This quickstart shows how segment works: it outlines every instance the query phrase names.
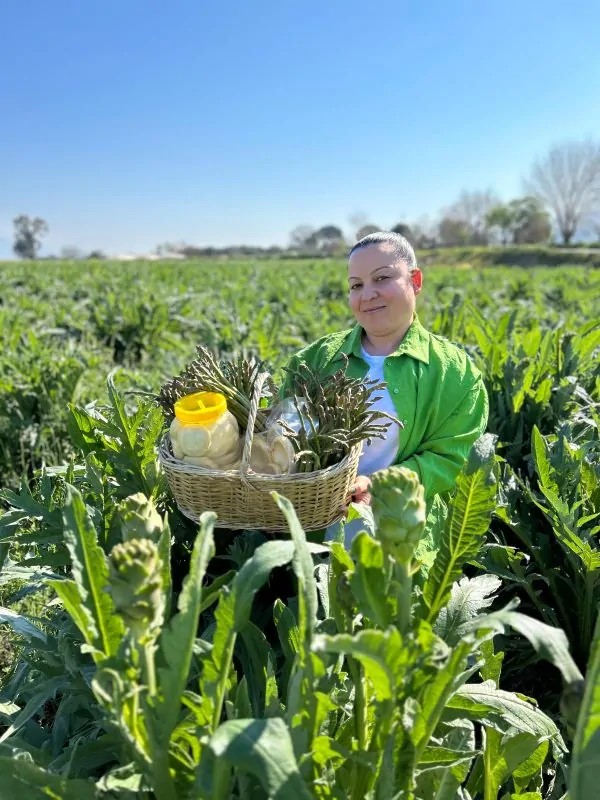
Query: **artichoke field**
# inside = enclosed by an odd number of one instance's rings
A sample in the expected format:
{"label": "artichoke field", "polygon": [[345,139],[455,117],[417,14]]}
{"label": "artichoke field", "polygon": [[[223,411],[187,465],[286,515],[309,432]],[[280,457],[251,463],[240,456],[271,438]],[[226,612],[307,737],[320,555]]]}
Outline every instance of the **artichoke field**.
{"label": "artichoke field", "polygon": [[[417,475],[394,466],[372,478],[373,536],[359,532],[348,552],[339,539],[326,546],[310,540],[285,496],[273,495],[288,524],[281,534],[226,531],[209,511],[197,526],[179,514],[157,464],[155,444],[166,422],[150,396],[182,367],[199,342],[221,355],[255,355],[280,371],[288,354],[318,335],[348,324],[341,263],[222,264],[222,284],[206,283],[202,265],[96,266],[81,285],[70,265],[53,265],[49,276],[21,265],[0,267],[2,327],[0,454],[0,798],[199,800],[315,798],[393,800],[592,800],[600,780],[600,439],[600,320],[594,318],[600,276],[589,268],[432,270],[420,317],[431,329],[464,343],[484,374],[491,407],[489,430],[476,444],[451,496],[427,564],[419,547],[427,513]],[[251,281],[258,287],[251,299],[243,290]]]}

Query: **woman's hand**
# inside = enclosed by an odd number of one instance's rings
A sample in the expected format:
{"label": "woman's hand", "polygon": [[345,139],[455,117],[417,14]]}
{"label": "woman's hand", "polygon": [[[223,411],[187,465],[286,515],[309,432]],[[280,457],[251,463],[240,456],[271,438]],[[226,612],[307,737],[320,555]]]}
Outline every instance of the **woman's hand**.
{"label": "woman's hand", "polygon": [[350,496],[351,501],[357,503],[364,503],[368,505],[371,503],[371,499],[370,488],[371,482],[369,477],[362,475],[358,475],[357,477]]}
{"label": "woman's hand", "polygon": [[358,475],[350,493],[346,498],[345,504],[341,508],[344,514],[348,511],[349,504],[352,502],[357,503],[363,503],[370,505],[371,501],[370,486],[371,482],[369,477],[362,475]]}

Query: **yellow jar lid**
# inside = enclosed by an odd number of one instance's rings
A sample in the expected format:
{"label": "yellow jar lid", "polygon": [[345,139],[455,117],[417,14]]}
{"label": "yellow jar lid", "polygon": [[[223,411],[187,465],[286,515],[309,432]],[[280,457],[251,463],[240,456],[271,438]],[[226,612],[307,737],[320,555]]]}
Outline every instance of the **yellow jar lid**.
{"label": "yellow jar lid", "polygon": [[226,399],[224,395],[216,392],[201,391],[183,397],[176,401],[174,408],[175,416],[181,423],[201,425],[214,421],[224,414],[227,409]]}

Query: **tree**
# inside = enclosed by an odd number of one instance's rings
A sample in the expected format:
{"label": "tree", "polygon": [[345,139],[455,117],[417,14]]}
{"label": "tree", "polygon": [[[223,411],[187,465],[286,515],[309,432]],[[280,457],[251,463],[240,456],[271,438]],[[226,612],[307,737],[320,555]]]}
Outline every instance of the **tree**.
{"label": "tree", "polygon": [[576,232],[583,218],[591,214],[600,207],[600,144],[591,140],[579,142],[572,141],[554,146],[545,157],[535,162],[531,170],[530,176],[525,182],[528,191],[536,196],[552,211],[564,244],[569,244]]}
{"label": "tree", "polygon": [[308,239],[306,243],[309,248],[320,254],[327,255],[332,255],[346,246],[341,229],[334,225],[325,225],[315,231]]}
{"label": "tree", "polygon": [[446,216],[442,218],[439,224],[439,228],[438,232],[440,243],[445,246],[463,246],[469,243],[471,236],[471,231],[467,222],[463,220],[451,218]]}
{"label": "tree", "polygon": [[375,233],[381,230],[381,228],[375,225],[371,224],[365,224],[359,228],[356,232],[355,236],[357,241],[372,233]]}
{"label": "tree", "polygon": [[41,246],[41,237],[48,232],[48,227],[46,221],[38,217],[32,218],[27,215],[22,214],[14,218],[13,222],[14,228],[14,241],[13,250],[20,258],[29,259],[35,259]]}
{"label": "tree", "polygon": [[186,246],[185,242],[174,243],[168,242],[164,242],[157,245],[154,250],[155,254],[160,257],[165,257],[171,254],[176,254],[180,252],[181,248]]}
{"label": "tree", "polygon": [[299,225],[290,232],[290,247],[295,250],[302,252],[306,250],[310,239],[314,236],[315,232],[313,227],[306,225]]}
{"label": "tree", "polygon": [[84,252],[78,247],[69,245],[61,248],[60,254],[60,258],[64,260],[78,260],[84,258]]}
{"label": "tree", "polygon": [[416,222],[411,223],[410,228],[412,234],[411,243],[414,247],[424,249],[429,249],[437,246],[438,242],[438,223],[433,221],[428,215],[421,215]]}
{"label": "tree", "polygon": [[323,255],[332,255],[340,251],[346,247],[342,231],[340,228],[334,225],[327,225],[315,230],[309,226],[301,225],[293,229],[290,235],[290,244],[291,248],[306,254]]}
{"label": "tree", "polygon": [[500,204],[491,209],[486,216],[486,223],[490,231],[498,230],[500,232],[502,244],[506,246],[510,241],[514,244],[531,244],[549,241],[551,234],[551,222],[549,216],[536,197],[528,196],[515,199],[506,204]]}
{"label": "tree", "polygon": [[491,209],[499,204],[499,199],[491,189],[484,191],[463,191],[456,202],[447,209],[444,216],[449,219],[464,223],[464,230],[468,231],[467,240],[461,244],[484,245],[488,243],[488,235],[486,223],[486,218]]}
{"label": "tree", "polygon": [[509,209],[513,219],[512,230],[512,240],[514,244],[531,244],[548,242],[551,237],[552,229],[550,217],[536,197],[529,196],[511,201]]}
{"label": "tree", "polygon": [[413,232],[411,226],[407,224],[403,223],[398,223],[390,230],[403,236],[411,242],[413,241]]}
{"label": "tree", "polygon": [[493,232],[498,231],[503,245],[507,245],[512,236],[514,221],[514,215],[508,205],[503,204],[499,204],[490,209],[487,214],[485,220],[487,228]]}

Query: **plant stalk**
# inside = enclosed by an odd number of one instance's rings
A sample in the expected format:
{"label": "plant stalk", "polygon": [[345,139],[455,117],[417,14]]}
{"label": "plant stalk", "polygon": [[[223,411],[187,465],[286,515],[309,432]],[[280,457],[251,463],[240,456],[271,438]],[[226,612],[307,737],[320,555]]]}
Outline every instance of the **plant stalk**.
{"label": "plant stalk", "polygon": [[398,608],[397,615],[397,621],[398,627],[403,639],[407,636],[411,628],[412,583],[412,579],[411,560],[407,561],[395,561],[394,566],[394,576],[397,587]]}
{"label": "plant stalk", "polygon": [[236,637],[236,633],[230,633],[224,652],[218,683],[216,689],[213,715],[211,722],[211,732],[215,732],[220,723],[227,683],[232,661]]}

